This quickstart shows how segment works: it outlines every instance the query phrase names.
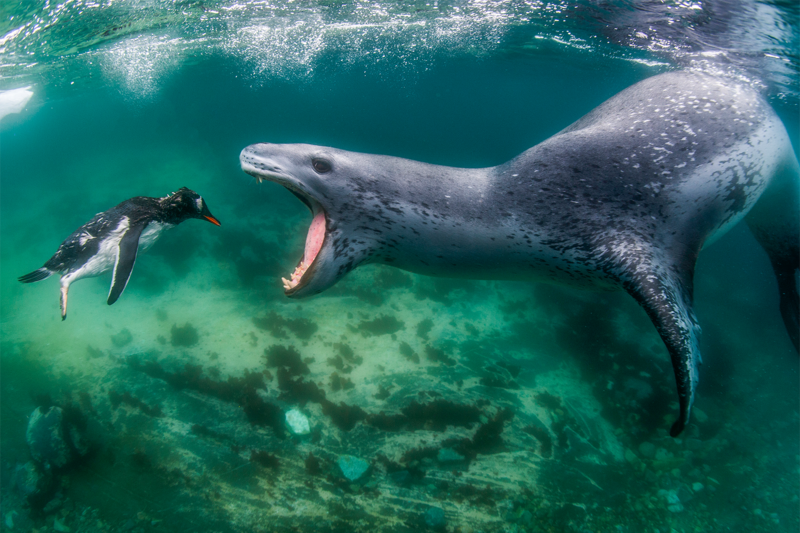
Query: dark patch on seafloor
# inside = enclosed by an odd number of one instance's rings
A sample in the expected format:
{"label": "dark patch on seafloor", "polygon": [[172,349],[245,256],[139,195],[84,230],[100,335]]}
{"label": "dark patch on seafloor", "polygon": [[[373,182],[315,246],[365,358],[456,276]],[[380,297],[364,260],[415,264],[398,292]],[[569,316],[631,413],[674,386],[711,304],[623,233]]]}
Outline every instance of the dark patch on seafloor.
{"label": "dark patch on seafloor", "polygon": [[128,329],[124,328],[118,333],[111,336],[112,344],[118,348],[123,347],[130,343],[132,340],[132,335]]}
{"label": "dark patch on seafloor", "polygon": [[263,317],[253,317],[253,323],[260,329],[270,332],[275,338],[282,339],[288,338],[286,330],[290,331],[298,338],[302,340],[307,340],[318,330],[318,326],[312,321],[306,318],[288,319],[279,315],[275,311],[271,311]]}
{"label": "dark patch on seafloor", "polygon": [[349,373],[363,362],[363,358],[360,356],[356,356],[352,348],[347,343],[332,343],[332,347],[335,348],[338,353],[333,357],[327,359],[327,363],[343,373]]}
{"label": "dark patch on seafloor", "polygon": [[437,363],[441,363],[448,366],[452,366],[456,364],[456,360],[449,356],[443,348],[437,348],[429,345],[425,345],[425,351],[426,355],[429,361]]}
{"label": "dark patch on seafloor", "polygon": [[150,406],[138,398],[132,395],[127,391],[120,393],[115,390],[111,390],[109,393],[109,399],[111,404],[115,409],[122,404],[124,404],[132,408],[136,409],[145,414],[152,417],[158,417],[162,416],[162,412],[160,406]]}
{"label": "dark patch on seafloor", "polygon": [[420,363],[420,359],[418,355],[409,344],[402,340],[399,345],[399,350],[402,355],[407,359],[415,363]]}
{"label": "dark patch on seafloor", "polygon": [[177,390],[187,389],[192,390],[229,402],[235,403],[241,407],[249,422],[254,425],[272,427],[278,436],[284,435],[283,422],[283,413],[281,408],[262,399],[257,390],[265,388],[264,377],[261,373],[245,371],[244,376],[239,378],[231,376],[225,381],[216,380],[204,375],[203,369],[198,365],[186,364],[182,370],[171,372],[167,371],[158,363],[152,360],[141,362],[136,359],[129,359],[128,363],[132,369],[142,372],[153,378],[163,380]]}
{"label": "dark patch on seafloor", "polygon": [[430,318],[426,318],[421,321],[417,324],[416,332],[417,336],[421,338],[426,341],[428,340],[428,335],[433,327],[434,323]]}
{"label": "dark patch on seafloor", "polygon": [[390,335],[395,333],[405,328],[405,323],[390,315],[383,314],[371,320],[363,320],[355,327],[348,325],[348,328],[353,332],[359,333],[365,337],[371,336]]}
{"label": "dark patch on seafloor", "polygon": [[199,340],[199,335],[197,329],[187,322],[184,326],[173,325],[171,329],[171,345],[178,347],[191,347],[197,344]]}

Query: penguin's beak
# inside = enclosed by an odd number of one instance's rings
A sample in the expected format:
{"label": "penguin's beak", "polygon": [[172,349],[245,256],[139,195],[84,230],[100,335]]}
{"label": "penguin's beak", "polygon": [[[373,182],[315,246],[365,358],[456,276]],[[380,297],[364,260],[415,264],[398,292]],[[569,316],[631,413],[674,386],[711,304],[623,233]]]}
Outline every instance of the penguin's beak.
{"label": "penguin's beak", "polygon": [[211,213],[204,201],[200,198],[200,202],[202,202],[202,208],[198,218],[203,218],[215,225],[220,226],[221,224]]}

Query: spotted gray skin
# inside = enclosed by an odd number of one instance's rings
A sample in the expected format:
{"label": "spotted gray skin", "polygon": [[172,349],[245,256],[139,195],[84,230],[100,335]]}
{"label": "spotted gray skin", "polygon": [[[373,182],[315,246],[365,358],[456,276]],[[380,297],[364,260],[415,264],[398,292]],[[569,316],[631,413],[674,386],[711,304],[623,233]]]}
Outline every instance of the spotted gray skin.
{"label": "spotted gray skin", "polygon": [[298,285],[285,293],[291,297],[306,297],[327,289],[358,265],[376,261],[426,275],[483,279],[542,280],[586,287],[622,288],[632,295],[649,315],[670,353],[678,387],[680,414],[670,433],[676,437],[688,422],[694,398],[700,358],[692,296],[694,267],[700,250],[744,218],[772,262],[781,292],[781,310],[788,332],[797,348],[800,308],[797,287],[800,247],[798,163],[783,125],[763,99],[749,87],[699,73],[677,72],[651,77],[623,91],[559,133],[500,166],[478,169],[444,167],[393,157],[357,153],[310,145],[254,144],[241,151],[242,170],[258,178],[279,183],[294,192],[314,213],[325,212],[327,228],[322,249]]}

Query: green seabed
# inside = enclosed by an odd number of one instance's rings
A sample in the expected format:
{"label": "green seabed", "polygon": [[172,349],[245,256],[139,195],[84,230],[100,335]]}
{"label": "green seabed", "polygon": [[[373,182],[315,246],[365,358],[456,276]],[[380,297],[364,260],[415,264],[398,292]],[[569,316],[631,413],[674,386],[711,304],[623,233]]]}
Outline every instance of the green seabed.
{"label": "green seabed", "polygon": [[[79,83],[39,93],[28,113],[5,118],[0,135],[0,237],[2,526],[11,531],[230,531],[577,531],[797,531],[798,515],[798,362],[783,328],[768,260],[741,227],[701,254],[695,288],[704,360],[694,422],[678,440],[666,435],[677,409],[672,370],[665,349],[644,312],[626,294],[585,292],[547,285],[425,278],[378,265],[360,268],[323,295],[298,302],[283,297],[280,281],[299,259],[310,217],[305,207],[279,185],[257,184],[238,169],[238,152],[252,142],[305,142],[460,166],[496,165],[553,134],[613,94],[659,69],[634,62],[575,56],[442,59],[424,70],[390,78],[378,72],[329,65],[298,81],[257,82],[226,61],[211,58],[180,69],[146,97],[136,97],[122,79],[82,91]],[[138,260],[126,292],[114,306],[105,305],[109,277],[82,280],[71,289],[69,319],[60,321],[56,280],[23,286],[15,278],[40,266],[68,234],[96,213],[134,195],[161,196],[186,185],[202,194],[222,227],[190,221],[173,230]],[[60,405],[92,433],[91,454],[55,476],[50,494],[39,506],[26,506],[14,486],[17,468],[30,459],[25,434],[29,414],[39,405]],[[292,435],[282,419],[293,408],[310,419],[309,435]],[[346,455],[369,463],[361,477],[348,480],[339,464]]]}

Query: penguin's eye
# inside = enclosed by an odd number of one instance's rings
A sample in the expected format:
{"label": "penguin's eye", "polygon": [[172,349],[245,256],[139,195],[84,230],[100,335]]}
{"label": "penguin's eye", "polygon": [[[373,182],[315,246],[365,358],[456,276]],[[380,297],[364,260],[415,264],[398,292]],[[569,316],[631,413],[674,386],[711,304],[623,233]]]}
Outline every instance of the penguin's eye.
{"label": "penguin's eye", "polygon": [[321,159],[312,159],[312,165],[315,171],[320,174],[323,174],[331,171],[332,168],[330,163],[328,161]]}

